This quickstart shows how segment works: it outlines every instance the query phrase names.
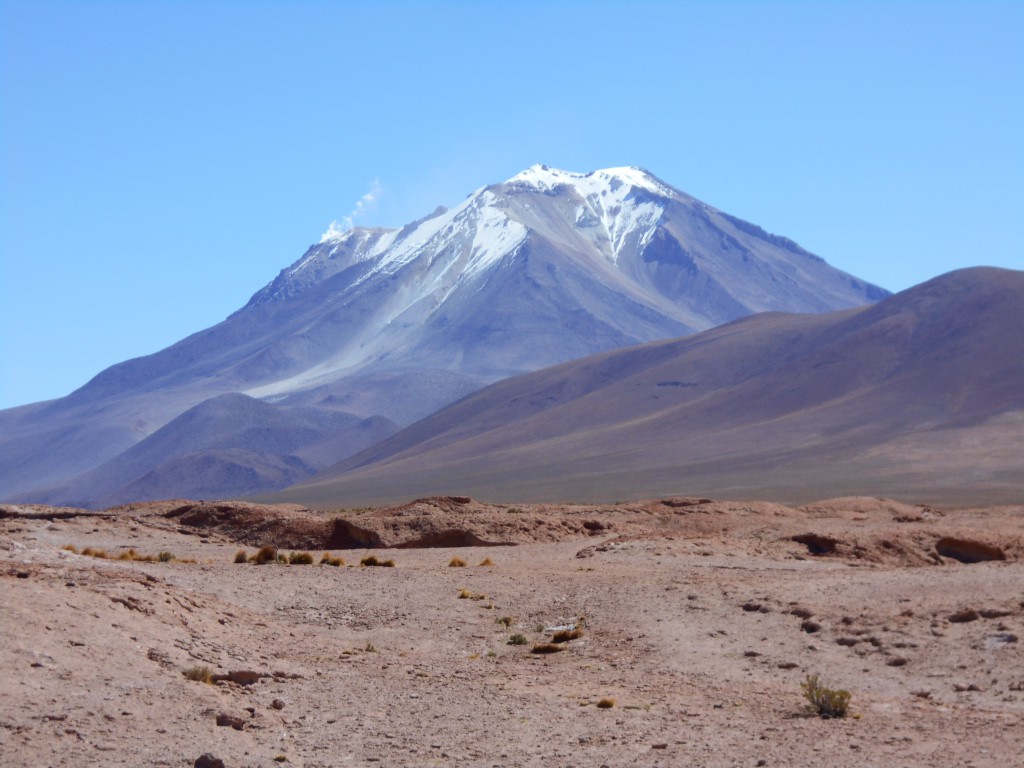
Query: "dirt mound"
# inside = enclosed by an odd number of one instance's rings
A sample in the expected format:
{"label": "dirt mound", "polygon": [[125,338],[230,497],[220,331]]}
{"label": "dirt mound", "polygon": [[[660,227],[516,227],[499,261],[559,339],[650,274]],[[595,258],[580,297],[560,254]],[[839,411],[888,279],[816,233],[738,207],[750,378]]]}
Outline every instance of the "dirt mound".
{"label": "dirt mound", "polygon": [[898,521],[907,522],[939,517],[942,513],[927,505],[913,505],[881,497],[853,496],[824,500],[801,506],[799,510],[813,517],[858,516],[868,516],[874,520],[889,518]]}

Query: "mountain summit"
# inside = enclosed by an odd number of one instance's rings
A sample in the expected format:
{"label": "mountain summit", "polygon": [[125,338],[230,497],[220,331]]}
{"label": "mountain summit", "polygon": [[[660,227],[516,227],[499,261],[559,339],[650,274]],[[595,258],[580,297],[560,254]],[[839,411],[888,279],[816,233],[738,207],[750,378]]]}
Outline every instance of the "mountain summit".
{"label": "mountain summit", "polygon": [[[887,292],[840,271],[794,244],[679,192],[642,169],[626,167],[579,174],[536,165],[500,184],[481,187],[452,210],[441,209],[400,229],[358,227],[323,238],[229,318],[158,353],[115,365],[64,399],[0,412],[0,497],[92,505],[155,495],[195,495],[193,468],[203,466],[203,495],[218,496],[217,475],[230,474],[230,493],[263,490],[326,466],[366,446],[365,438],[408,424],[487,384],[506,377],[623,346],[687,334],[766,310],[815,313],[861,305],[886,297]],[[214,412],[223,431],[239,435],[237,445],[191,445],[176,418],[187,416],[190,422]],[[245,397],[217,401],[217,407],[185,413],[205,401],[230,393]],[[286,426],[292,414],[304,427],[298,433]],[[120,455],[144,440],[150,442],[123,460]],[[359,432],[348,448],[347,429]]]}

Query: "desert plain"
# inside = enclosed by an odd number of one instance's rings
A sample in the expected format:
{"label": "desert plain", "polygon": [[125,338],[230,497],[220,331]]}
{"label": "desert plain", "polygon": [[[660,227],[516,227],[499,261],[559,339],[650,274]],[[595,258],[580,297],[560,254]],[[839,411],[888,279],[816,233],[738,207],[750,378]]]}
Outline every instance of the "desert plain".
{"label": "desert plain", "polygon": [[[28,505],[0,505],[0,765],[6,766],[326,766],[1024,766],[1024,507],[938,507],[851,496],[803,506],[676,497],[600,505],[496,505],[463,497],[435,497],[388,508],[326,511],[235,502],[168,501],[124,506],[99,512]],[[801,685],[810,674],[851,693],[847,717],[827,720],[806,711]],[[314,556],[312,564],[234,562],[265,546]],[[369,556],[394,567],[360,565]],[[576,636],[555,644],[558,631]],[[345,563],[320,564],[325,554]]]}

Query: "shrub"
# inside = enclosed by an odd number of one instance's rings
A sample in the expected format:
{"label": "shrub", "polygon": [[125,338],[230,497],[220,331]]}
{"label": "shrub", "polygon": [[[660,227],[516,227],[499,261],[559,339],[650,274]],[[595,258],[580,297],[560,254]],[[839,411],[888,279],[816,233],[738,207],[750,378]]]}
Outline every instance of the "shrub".
{"label": "shrub", "polygon": [[289,557],[288,564],[297,565],[309,565],[313,564],[314,560],[313,556],[307,552],[292,552]]}
{"label": "shrub", "polygon": [[361,559],[360,564],[361,566],[374,567],[395,567],[395,561],[390,559],[386,560],[381,560],[372,555]]}
{"label": "shrub", "polygon": [[175,556],[170,552],[166,551],[162,551],[158,554],[157,559],[161,562],[170,562],[174,560]]}
{"label": "shrub", "polygon": [[598,708],[605,709],[609,709],[614,707],[616,702],[614,698],[608,697],[599,700],[596,705]]}
{"label": "shrub", "polygon": [[464,588],[460,588],[458,596],[459,599],[468,599],[472,597],[474,593]]}
{"label": "shrub", "polygon": [[63,550],[70,552],[74,554],[78,554],[79,552],[75,546],[71,544],[67,544],[62,547]]}
{"label": "shrub", "polygon": [[320,565],[328,565],[334,567],[339,567],[345,564],[343,559],[339,557],[335,557],[325,552],[320,561]]}
{"label": "shrub", "polygon": [[269,545],[265,545],[258,550],[256,554],[252,556],[251,561],[256,564],[264,564],[274,562],[277,558],[277,551],[275,547]]}
{"label": "shrub", "polygon": [[816,714],[825,719],[834,718],[842,718],[846,716],[851,695],[847,690],[834,690],[826,687],[819,682],[819,675],[807,675],[805,682],[801,683],[804,696],[809,702],[805,709]]}
{"label": "shrub", "polygon": [[90,547],[86,547],[86,548],[82,550],[82,555],[88,556],[100,559],[105,559],[109,556],[105,550]]}
{"label": "shrub", "polygon": [[288,556],[281,552],[278,553],[276,558],[277,562],[288,564]]}
{"label": "shrub", "polygon": [[244,549],[237,551],[234,557],[234,563],[238,564],[241,563],[246,563],[248,560],[248,555]]}
{"label": "shrub", "polygon": [[553,643],[565,643],[577,638],[582,637],[583,633],[580,629],[574,629],[572,630],[562,630],[554,633],[552,640]]}
{"label": "shrub", "polygon": [[513,618],[509,616],[504,616],[497,619],[496,622],[506,627],[507,628],[511,627],[513,622]]}
{"label": "shrub", "polygon": [[510,645],[520,646],[527,644],[527,639],[524,635],[516,633],[510,636],[507,642]]}
{"label": "shrub", "polygon": [[195,666],[183,672],[184,676],[189,680],[208,684],[212,684],[213,680],[213,674],[209,667],[203,666]]}
{"label": "shrub", "polygon": [[448,567],[466,567],[466,562],[458,557],[452,557],[448,564]]}
{"label": "shrub", "polygon": [[127,561],[136,560],[138,556],[137,552],[133,549],[129,549],[120,553],[117,558],[118,560]]}
{"label": "shrub", "polygon": [[553,643],[536,644],[531,648],[531,653],[536,654],[548,654],[560,652],[565,649],[565,645]]}
{"label": "shrub", "polygon": [[478,565],[478,567],[489,567],[494,566],[494,562],[488,557],[485,557]]}

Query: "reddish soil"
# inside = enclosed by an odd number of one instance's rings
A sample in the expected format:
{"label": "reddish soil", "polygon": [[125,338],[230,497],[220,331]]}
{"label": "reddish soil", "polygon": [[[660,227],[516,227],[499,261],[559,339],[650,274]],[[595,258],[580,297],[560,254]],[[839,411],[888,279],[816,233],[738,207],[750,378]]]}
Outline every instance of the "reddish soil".
{"label": "reddish soil", "polygon": [[[441,765],[1004,766],[1024,763],[1024,508],[959,509],[926,507],[858,496],[791,508],[772,503],[669,499],[605,506],[527,505],[512,508],[445,496],[386,509],[326,513],[292,506],[177,501],[127,506],[100,513],[0,505],[0,664],[0,765],[191,766],[206,752],[233,766]],[[804,712],[800,684],[811,673],[851,693],[850,716],[827,721]],[[313,553],[314,565],[233,563],[238,549],[251,556],[264,544]],[[530,652],[573,626],[582,633],[546,655]],[[131,547],[139,555],[174,554],[169,562],[112,559]],[[71,553],[64,545],[106,549],[107,559]],[[394,561],[394,567],[360,567],[367,554]],[[317,564],[325,550],[347,561],[341,568]],[[208,667],[210,683],[188,680],[186,670]],[[455,556],[468,566],[448,567]]]}

